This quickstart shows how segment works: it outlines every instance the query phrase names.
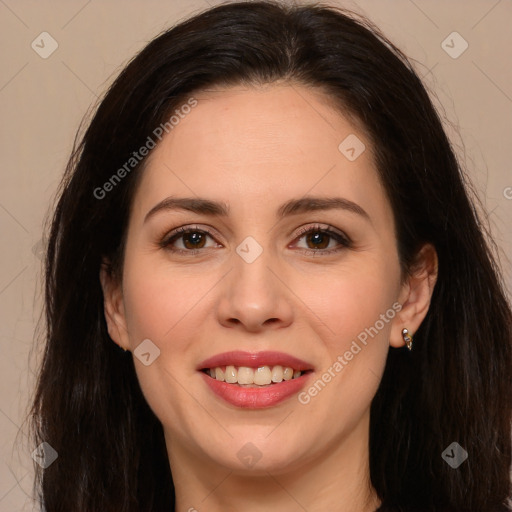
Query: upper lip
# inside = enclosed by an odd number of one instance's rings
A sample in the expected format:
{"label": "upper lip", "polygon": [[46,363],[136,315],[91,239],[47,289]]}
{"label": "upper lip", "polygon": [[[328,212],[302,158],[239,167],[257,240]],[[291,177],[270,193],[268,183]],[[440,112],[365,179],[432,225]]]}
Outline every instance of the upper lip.
{"label": "upper lip", "polygon": [[263,351],[254,353],[242,351],[232,351],[215,355],[207,359],[200,363],[197,369],[200,370],[230,365],[237,366],[251,367],[255,368],[263,366],[273,366],[280,365],[284,367],[290,367],[296,370],[304,371],[313,369],[312,365],[298,358],[285,353],[272,351]]}

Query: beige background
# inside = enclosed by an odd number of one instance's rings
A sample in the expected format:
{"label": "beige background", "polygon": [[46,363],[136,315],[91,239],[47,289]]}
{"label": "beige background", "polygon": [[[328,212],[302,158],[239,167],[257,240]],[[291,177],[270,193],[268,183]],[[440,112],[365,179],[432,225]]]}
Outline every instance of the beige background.
{"label": "beige background", "polygon": [[[79,121],[128,59],[156,34],[190,14],[217,3],[212,0],[122,1],[30,1],[0,0],[0,44],[2,55],[0,74],[0,150],[1,168],[0,205],[0,231],[3,243],[0,272],[0,512],[34,510],[29,500],[32,484],[32,461],[24,432],[18,433],[18,444],[14,447],[15,439],[23,420],[37,360],[35,350],[29,360],[36,322],[40,314],[41,242],[42,223],[63,171]],[[495,238],[500,247],[507,288],[512,291],[510,260],[512,252],[512,67],[512,3],[508,0],[413,0],[360,0],[333,2],[366,14],[408,55],[417,61],[418,70],[446,113],[449,134],[465,162],[488,211]],[[30,45],[44,30],[58,42],[58,49],[46,59],[41,58]],[[468,49],[455,60],[440,45],[455,30],[469,43]]]}

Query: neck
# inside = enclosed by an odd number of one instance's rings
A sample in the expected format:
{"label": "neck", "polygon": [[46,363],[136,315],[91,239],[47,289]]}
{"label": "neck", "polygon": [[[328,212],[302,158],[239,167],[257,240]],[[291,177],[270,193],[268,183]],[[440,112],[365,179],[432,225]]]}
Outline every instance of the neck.
{"label": "neck", "polygon": [[277,509],[281,512],[295,512],[299,510],[311,512],[323,512],[327,510],[335,512],[374,512],[381,503],[370,483],[368,438],[369,418],[368,413],[363,419],[363,424],[353,430],[351,434],[342,439],[335,439],[327,449],[306,461],[297,462],[291,470],[267,470],[262,464],[256,473],[256,467],[249,473],[220,466],[210,459],[193,453],[183,448],[183,444],[172,443],[166,433],[166,438],[176,495],[176,512],[227,512],[241,510],[245,512],[264,512]]}

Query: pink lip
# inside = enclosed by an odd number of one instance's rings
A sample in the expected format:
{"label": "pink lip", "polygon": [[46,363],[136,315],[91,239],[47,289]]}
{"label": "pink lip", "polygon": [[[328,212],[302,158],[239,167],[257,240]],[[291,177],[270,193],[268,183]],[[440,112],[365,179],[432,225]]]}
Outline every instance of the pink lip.
{"label": "pink lip", "polygon": [[255,368],[265,365],[272,366],[279,365],[303,371],[312,370],[312,366],[297,358],[283,353],[266,351],[266,352],[253,353],[234,351],[214,356],[202,362],[197,368],[200,372],[205,382],[214,393],[227,402],[237,407],[255,409],[264,408],[274,406],[299,392],[306,384],[310,377],[312,372],[305,373],[301,377],[259,388],[250,388],[219,381],[200,371],[207,368],[224,367],[228,365],[245,366]]}
{"label": "pink lip", "polygon": [[298,378],[285,381],[260,388],[250,388],[238,386],[237,384],[230,384],[216,380],[203,372],[200,372],[209,388],[218,396],[233,405],[242,408],[256,409],[274,406],[300,391],[309,379],[312,373],[307,373]]}
{"label": "pink lip", "polygon": [[199,370],[210,368],[220,367],[228,365],[243,366],[254,368],[266,365],[271,366],[280,365],[284,367],[290,367],[296,370],[304,371],[313,369],[311,365],[304,361],[284,353],[271,351],[264,351],[256,353],[252,353],[241,351],[233,351],[216,355],[200,363],[197,368]]}

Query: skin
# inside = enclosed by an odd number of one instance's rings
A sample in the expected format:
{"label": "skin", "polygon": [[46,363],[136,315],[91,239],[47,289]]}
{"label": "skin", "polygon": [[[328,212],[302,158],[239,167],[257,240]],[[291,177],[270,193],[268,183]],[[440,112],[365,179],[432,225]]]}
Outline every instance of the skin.
{"label": "skin", "polygon": [[[285,83],[251,88],[237,87],[205,91],[194,95],[199,102],[151,153],[133,202],[120,281],[101,273],[107,323],[112,340],[131,352],[146,338],[160,348],[160,356],[148,367],[134,357],[137,376],[147,401],[163,425],[176,491],[176,511],[297,511],[374,511],[380,503],[369,480],[368,448],[370,403],[378,388],[389,347],[403,347],[402,328],[415,333],[428,311],[436,276],[437,261],[433,247],[423,246],[415,272],[404,280],[400,267],[391,207],[378,178],[369,141],[353,123],[333,109],[321,92],[301,86]],[[402,308],[308,404],[300,404],[296,395],[273,407],[256,410],[241,409],[224,402],[209,390],[196,368],[206,357],[232,350],[285,352],[309,362],[315,370],[309,381],[314,382],[346,352],[359,334],[378,320],[397,302]],[[275,214],[281,203],[306,195],[343,197],[362,207],[369,217],[341,209],[310,211],[279,219]],[[169,197],[198,197],[225,202],[231,210],[227,218],[178,210],[162,210],[144,221],[145,216],[158,202]],[[177,255],[158,243],[174,230],[180,226],[212,231],[197,254],[192,254],[190,239],[176,238],[174,247],[191,252]],[[300,227],[319,227],[343,233],[353,241],[347,247],[328,237],[328,246],[298,233]],[[349,161],[337,147],[350,134],[355,134],[367,147],[355,161]],[[237,254],[236,247],[249,235],[264,249],[261,255],[250,265]],[[251,468],[236,453],[250,441],[262,456]]]}

